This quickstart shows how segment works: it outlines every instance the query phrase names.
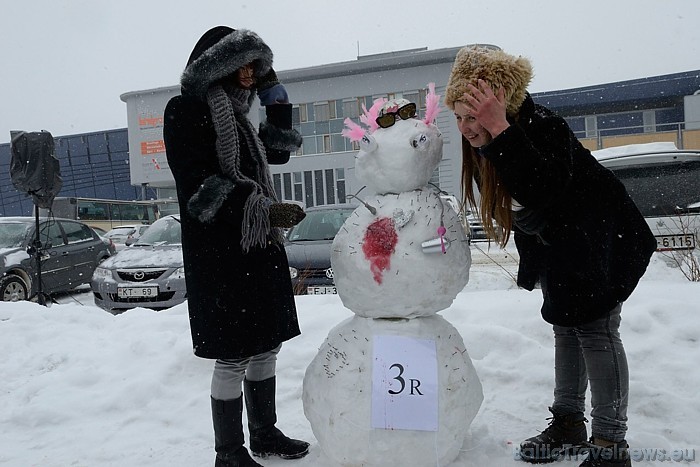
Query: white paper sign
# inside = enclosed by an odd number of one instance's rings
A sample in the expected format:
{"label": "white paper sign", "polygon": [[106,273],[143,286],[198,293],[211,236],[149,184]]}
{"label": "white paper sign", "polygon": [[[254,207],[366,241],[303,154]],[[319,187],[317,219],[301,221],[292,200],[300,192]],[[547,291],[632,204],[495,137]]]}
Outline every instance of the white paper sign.
{"label": "white paper sign", "polygon": [[392,430],[398,429],[405,430],[438,431],[438,393],[436,345],[434,340],[385,335],[375,335],[373,339],[372,410],[371,424],[372,428]]}

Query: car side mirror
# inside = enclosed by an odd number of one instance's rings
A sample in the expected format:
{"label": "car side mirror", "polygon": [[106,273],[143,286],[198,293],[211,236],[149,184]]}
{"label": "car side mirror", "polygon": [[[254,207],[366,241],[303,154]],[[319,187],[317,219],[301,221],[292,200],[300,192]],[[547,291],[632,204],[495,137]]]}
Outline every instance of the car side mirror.
{"label": "car side mirror", "polygon": [[130,246],[131,245],[137,241],[137,239],[131,238],[130,238],[126,240],[125,243],[126,246]]}

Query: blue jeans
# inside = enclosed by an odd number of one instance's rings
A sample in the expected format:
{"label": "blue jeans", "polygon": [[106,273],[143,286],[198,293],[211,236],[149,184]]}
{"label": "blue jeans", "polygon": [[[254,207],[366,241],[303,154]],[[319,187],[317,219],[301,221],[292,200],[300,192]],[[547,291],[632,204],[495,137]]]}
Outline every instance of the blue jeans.
{"label": "blue jeans", "polygon": [[233,400],[238,398],[242,395],[241,385],[244,379],[251,381],[263,381],[275,376],[277,355],[281,348],[281,343],[278,347],[270,351],[251,357],[236,359],[217,359],[215,362],[211,385],[211,395],[214,399],[221,400]]}
{"label": "blue jeans", "polygon": [[589,382],[591,390],[591,403],[592,433],[594,437],[616,442],[622,441],[625,437],[627,429],[627,414],[629,387],[629,374],[626,356],[619,332],[621,305],[617,305],[609,314],[597,320],[573,327],[553,326],[555,341],[555,386],[552,410],[555,414],[564,415],[585,411],[585,394]]}

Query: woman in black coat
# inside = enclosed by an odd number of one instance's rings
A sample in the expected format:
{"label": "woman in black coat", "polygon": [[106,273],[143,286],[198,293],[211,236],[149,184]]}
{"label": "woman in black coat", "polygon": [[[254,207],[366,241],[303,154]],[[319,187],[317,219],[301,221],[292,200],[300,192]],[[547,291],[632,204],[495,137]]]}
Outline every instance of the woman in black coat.
{"label": "woman in black coat", "polygon": [[[628,368],[619,330],[621,305],[630,295],[645,271],[656,244],[655,238],[622,184],[610,171],[602,167],[573,134],[564,119],[534,102],[526,90],[533,74],[529,61],[493,48],[467,47],[458,52],[446,91],[446,104],[453,110],[462,139],[463,170],[462,175],[465,202],[478,206],[487,234],[504,247],[512,230],[520,258],[517,285],[530,290],[540,283],[544,299],[541,312],[544,319],[553,325],[555,340],[555,384],[552,422],[544,432],[523,442],[520,447],[521,456],[525,461],[542,462],[554,460],[568,444],[574,448],[586,444],[587,432],[584,424],[585,392],[590,382],[592,398],[592,437],[588,447],[595,446],[582,466],[630,465],[625,438],[627,426]],[[613,452],[607,461],[599,450],[603,447]],[[478,205],[473,192],[479,190],[480,198]]]}
{"label": "woman in black coat", "polygon": [[[283,164],[300,145],[301,137],[291,127],[291,105],[272,68],[272,51],[254,32],[219,26],[205,33],[194,48],[181,78],[182,94],[171,99],[165,110],[164,136],[169,164],[175,180],[181,215],[183,251],[191,331],[195,355],[216,360],[213,374],[211,398],[218,466],[257,466],[243,446],[242,401],[244,392],[251,438],[250,449],[257,456],[276,455],[286,458],[298,458],[308,453],[308,443],[287,438],[275,426],[275,362],[282,343],[300,334],[290,276],[280,228],[291,227],[304,217],[303,211],[297,205],[278,202],[270,179],[268,163]],[[256,92],[266,110],[267,119],[258,132],[246,117]]]}

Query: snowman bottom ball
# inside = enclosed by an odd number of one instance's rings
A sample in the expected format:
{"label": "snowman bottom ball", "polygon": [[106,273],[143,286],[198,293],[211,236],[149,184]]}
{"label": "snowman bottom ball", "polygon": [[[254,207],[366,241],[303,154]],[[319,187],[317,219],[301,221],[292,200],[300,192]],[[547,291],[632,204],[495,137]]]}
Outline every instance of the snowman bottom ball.
{"label": "snowman bottom ball", "polygon": [[374,319],[355,316],[344,321],[331,330],[316,356],[307,368],[303,383],[303,400],[304,412],[325,455],[341,466],[384,467],[388,465],[432,466],[449,464],[457,458],[469,428],[483,401],[482,387],[459,332],[440,315],[413,319]]}

